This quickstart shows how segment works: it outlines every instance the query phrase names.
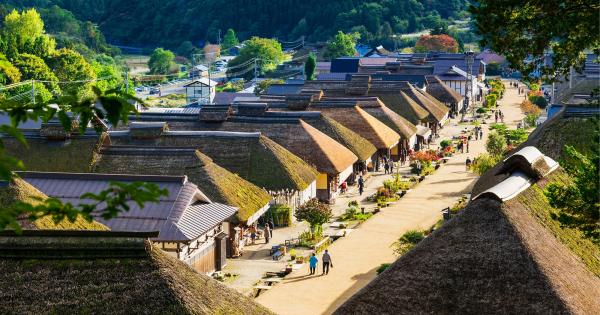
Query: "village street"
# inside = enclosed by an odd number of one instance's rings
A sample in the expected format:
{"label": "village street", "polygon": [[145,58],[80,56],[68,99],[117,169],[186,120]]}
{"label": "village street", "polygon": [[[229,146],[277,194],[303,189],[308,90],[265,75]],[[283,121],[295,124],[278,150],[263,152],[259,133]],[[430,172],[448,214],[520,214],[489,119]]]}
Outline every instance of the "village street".
{"label": "village street", "polygon": [[[376,276],[376,269],[383,263],[392,263],[396,258],[389,246],[405,232],[412,229],[428,229],[442,217],[442,209],[453,205],[463,194],[468,194],[478,176],[465,170],[465,161],[467,157],[473,158],[485,151],[485,140],[489,132],[486,125],[482,125],[484,129],[484,140],[470,141],[470,153],[456,154],[445,164],[432,175],[428,177],[392,206],[385,208],[348,235],[335,242],[329,247],[334,267],[327,276],[320,275],[320,265],[316,276],[308,276],[308,265],[287,275],[284,281],[258,296],[257,301],[279,314],[329,314],[353,294],[363,287]],[[505,97],[499,102],[500,108],[505,115],[505,122],[512,127],[516,126],[522,116],[519,106],[523,96],[517,95],[517,89],[509,86],[507,80]],[[459,124],[455,121],[450,121],[441,131],[441,135],[437,142],[459,134],[464,128],[473,129],[471,124]],[[369,189],[376,189],[387,176],[376,176],[369,183]],[[346,204],[349,199],[343,198],[337,204]],[[363,197],[373,192],[368,191]]]}

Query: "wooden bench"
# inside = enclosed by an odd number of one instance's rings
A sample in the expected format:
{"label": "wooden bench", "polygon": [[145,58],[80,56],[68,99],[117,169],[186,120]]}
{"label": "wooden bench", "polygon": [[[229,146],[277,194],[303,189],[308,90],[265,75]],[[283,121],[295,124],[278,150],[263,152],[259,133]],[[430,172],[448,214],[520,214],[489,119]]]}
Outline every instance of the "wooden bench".
{"label": "wooden bench", "polygon": [[299,242],[299,238],[290,238],[292,239],[288,239],[284,241],[285,246],[288,247],[292,246],[293,245],[297,245]]}

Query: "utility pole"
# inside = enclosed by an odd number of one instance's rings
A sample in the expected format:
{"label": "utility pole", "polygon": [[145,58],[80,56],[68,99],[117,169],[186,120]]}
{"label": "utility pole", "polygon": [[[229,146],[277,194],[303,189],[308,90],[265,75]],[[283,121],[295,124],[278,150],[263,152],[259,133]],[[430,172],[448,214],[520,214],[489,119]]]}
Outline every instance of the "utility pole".
{"label": "utility pole", "polygon": [[126,69],[125,74],[125,93],[128,94],[129,90],[129,80],[128,69]]}
{"label": "utility pole", "polygon": [[254,81],[256,82],[258,78],[258,70],[257,63],[258,59],[256,57],[254,60]]}
{"label": "utility pole", "polygon": [[218,37],[217,41],[219,46],[221,45],[221,29],[218,29]]}
{"label": "utility pole", "polygon": [[474,53],[470,48],[469,51],[468,51],[464,53],[466,58],[467,68],[467,78],[465,86],[465,96],[463,110],[463,117],[467,112],[470,106],[471,106],[472,98],[472,67],[474,60]]}

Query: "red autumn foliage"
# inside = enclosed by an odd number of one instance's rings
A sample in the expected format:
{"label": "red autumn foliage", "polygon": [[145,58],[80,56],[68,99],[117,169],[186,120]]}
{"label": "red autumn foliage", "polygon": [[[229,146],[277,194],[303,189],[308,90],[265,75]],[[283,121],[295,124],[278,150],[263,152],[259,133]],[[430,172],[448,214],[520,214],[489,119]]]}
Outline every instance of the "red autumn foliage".
{"label": "red autumn foliage", "polygon": [[412,154],[411,154],[410,158],[412,161],[417,160],[421,162],[422,163],[430,163],[434,161],[438,161],[441,159],[440,158],[435,150],[428,150],[426,151],[419,151]]}
{"label": "red autumn foliage", "polygon": [[419,39],[416,44],[415,49],[418,52],[428,52],[432,51],[441,52],[457,53],[459,48],[457,41],[452,37],[445,34],[439,35],[421,35]]}

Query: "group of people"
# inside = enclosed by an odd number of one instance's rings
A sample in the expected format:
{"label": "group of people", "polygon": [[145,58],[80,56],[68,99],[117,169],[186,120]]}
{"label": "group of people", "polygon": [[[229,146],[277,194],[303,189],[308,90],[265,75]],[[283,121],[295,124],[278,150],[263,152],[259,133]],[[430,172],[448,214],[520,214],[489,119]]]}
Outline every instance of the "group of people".
{"label": "group of people", "polygon": [[392,159],[390,157],[388,160],[387,156],[383,156],[384,172],[386,174],[393,174],[394,168],[394,163]]}
{"label": "group of people", "polygon": [[[322,260],[323,268],[322,275],[327,275],[329,271],[330,267],[333,268],[332,260],[328,250],[325,250],[323,255],[322,256]],[[309,269],[310,275],[314,275],[316,272],[316,270],[318,262],[318,258],[317,258],[315,253],[313,253],[310,258],[309,261]]]}
{"label": "group of people", "polygon": [[481,126],[476,126],[474,129],[475,140],[483,139],[483,130]]}
{"label": "group of people", "polygon": [[[272,218],[266,221],[262,230],[262,234],[264,235],[265,239],[265,244],[268,244],[273,235],[274,223],[272,219]],[[259,229],[256,222],[250,228],[251,243],[254,244],[257,238],[260,234]]]}
{"label": "group of people", "polygon": [[495,119],[495,123],[498,123],[499,118],[500,120],[503,124],[504,120],[504,115],[501,110],[500,111],[499,109],[495,111],[494,115]]}

